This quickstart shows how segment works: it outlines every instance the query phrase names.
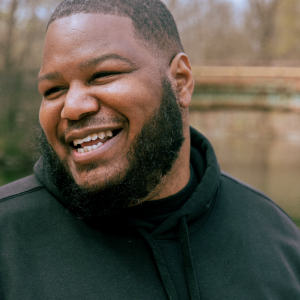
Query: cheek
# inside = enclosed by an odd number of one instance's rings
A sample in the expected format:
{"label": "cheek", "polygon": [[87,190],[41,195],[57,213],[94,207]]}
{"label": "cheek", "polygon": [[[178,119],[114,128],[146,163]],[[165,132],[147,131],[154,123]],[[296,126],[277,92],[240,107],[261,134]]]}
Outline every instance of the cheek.
{"label": "cheek", "polygon": [[56,135],[57,127],[59,123],[60,119],[61,108],[60,105],[58,105],[52,102],[43,100],[41,104],[40,110],[39,113],[39,120],[42,127],[47,137],[47,138],[50,142],[52,145],[51,139]]}
{"label": "cheek", "polygon": [[161,89],[157,82],[153,83],[151,79],[139,78],[139,80],[134,79],[128,80],[125,82],[120,82],[113,84],[103,89],[103,92],[106,96],[101,99],[104,105],[109,107],[117,111],[127,117],[130,123],[141,122],[146,119],[153,114],[153,112],[160,104],[161,95],[160,94]]}

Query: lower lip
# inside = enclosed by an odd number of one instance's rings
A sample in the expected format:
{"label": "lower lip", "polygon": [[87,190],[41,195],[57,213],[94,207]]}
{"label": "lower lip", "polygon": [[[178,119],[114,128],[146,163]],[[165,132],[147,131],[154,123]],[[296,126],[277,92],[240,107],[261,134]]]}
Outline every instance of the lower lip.
{"label": "lower lip", "polygon": [[73,159],[75,163],[82,163],[82,164],[91,162],[96,160],[100,158],[104,155],[106,151],[111,150],[112,147],[115,147],[124,134],[122,129],[122,131],[120,132],[115,136],[104,143],[103,145],[96,149],[89,152],[82,153],[78,153],[76,149],[73,149],[72,153]]}

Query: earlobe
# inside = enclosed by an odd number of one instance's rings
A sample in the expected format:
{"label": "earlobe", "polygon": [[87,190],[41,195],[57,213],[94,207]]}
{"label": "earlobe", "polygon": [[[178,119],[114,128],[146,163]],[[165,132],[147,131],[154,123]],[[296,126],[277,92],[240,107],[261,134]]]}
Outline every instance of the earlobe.
{"label": "earlobe", "polygon": [[194,81],[191,70],[191,66],[189,62],[188,58],[185,53],[180,53],[175,56],[170,65],[170,71],[174,88],[175,88],[179,97],[179,103],[182,108],[186,108],[189,107],[194,88]]}

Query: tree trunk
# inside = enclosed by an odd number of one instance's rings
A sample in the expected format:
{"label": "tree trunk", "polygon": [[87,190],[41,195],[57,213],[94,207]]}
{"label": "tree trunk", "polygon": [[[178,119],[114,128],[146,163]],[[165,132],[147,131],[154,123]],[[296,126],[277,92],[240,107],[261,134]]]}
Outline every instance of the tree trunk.
{"label": "tree trunk", "polygon": [[13,66],[13,60],[12,55],[13,51],[13,34],[16,21],[15,17],[15,13],[17,9],[19,3],[18,0],[12,0],[8,16],[7,25],[6,37],[4,47],[4,67],[5,71],[6,71],[10,70]]}

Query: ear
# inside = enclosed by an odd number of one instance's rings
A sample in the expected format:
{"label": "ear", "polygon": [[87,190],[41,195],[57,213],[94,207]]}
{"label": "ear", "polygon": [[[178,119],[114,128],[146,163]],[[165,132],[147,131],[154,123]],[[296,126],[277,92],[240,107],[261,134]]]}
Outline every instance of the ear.
{"label": "ear", "polygon": [[178,53],[173,59],[170,64],[169,69],[173,85],[176,90],[179,97],[179,103],[182,108],[186,108],[189,107],[194,88],[194,81],[191,70],[191,66],[189,62],[188,57],[183,53]]}

